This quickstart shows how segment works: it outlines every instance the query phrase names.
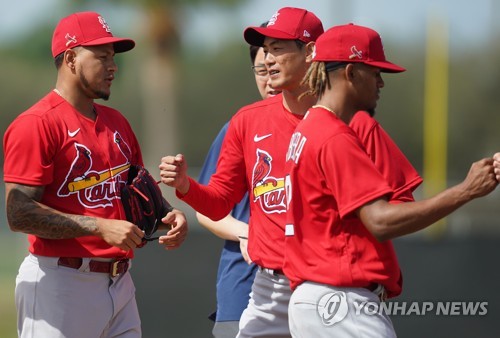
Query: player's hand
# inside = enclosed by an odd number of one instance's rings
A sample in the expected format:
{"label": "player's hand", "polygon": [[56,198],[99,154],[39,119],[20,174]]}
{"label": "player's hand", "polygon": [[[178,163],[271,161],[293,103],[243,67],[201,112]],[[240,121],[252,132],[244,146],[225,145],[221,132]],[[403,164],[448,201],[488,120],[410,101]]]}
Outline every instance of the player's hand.
{"label": "player's hand", "polygon": [[498,181],[500,182],[500,152],[493,154],[494,163],[493,164],[494,168],[494,172],[497,180]]}
{"label": "player's hand", "polygon": [[240,236],[239,238],[240,248],[242,255],[244,259],[249,265],[252,264],[252,261],[248,253],[248,241],[247,236]]}
{"label": "player's hand", "polygon": [[98,236],[100,237],[110,245],[114,246],[126,251],[134,249],[142,243],[142,239],[145,233],[134,224],[124,220],[104,219],[98,219],[97,225],[98,229]]}
{"label": "player's hand", "polygon": [[188,233],[188,225],[186,217],[184,213],[179,210],[175,209],[168,213],[162,220],[163,223],[169,225],[171,227],[167,234],[159,237],[159,243],[163,245],[166,250],[170,250],[178,248],[182,244],[186,238]]}
{"label": "player's hand", "polygon": [[472,164],[472,165],[467,176],[463,182],[464,190],[469,194],[471,198],[481,197],[486,195],[495,189],[498,184],[497,176],[498,177],[497,171],[494,167],[494,162],[495,162],[493,158],[486,158]]}
{"label": "player's hand", "polygon": [[162,158],[159,166],[160,172],[161,181],[165,184],[178,190],[181,194],[185,194],[188,192],[190,183],[187,173],[187,163],[184,158],[184,155],[180,154],[174,156],[166,156]]}

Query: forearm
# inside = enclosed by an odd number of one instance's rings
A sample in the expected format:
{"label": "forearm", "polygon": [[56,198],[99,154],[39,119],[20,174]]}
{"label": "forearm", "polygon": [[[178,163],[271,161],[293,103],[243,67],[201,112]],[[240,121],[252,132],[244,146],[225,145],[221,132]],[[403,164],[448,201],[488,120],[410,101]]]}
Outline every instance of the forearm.
{"label": "forearm", "polygon": [[[196,211],[208,217],[214,221],[218,221],[227,216],[237,202],[229,199],[233,196],[232,191],[226,191],[224,187],[208,185],[201,185],[193,179],[189,178],[190,182],[190,186],[189,190],[186,194],[182,194],[178,191],[176,196],[191,206]],[[241,195],[237,201],[241,200],[242,195]]]}
{"label": "forearm", "polygon": [[97,235],[99,229],[98,225],[99,219],[92,217],[62,213],[58,211],[40,203],[33,198],[32,194],[37,188],[8,184],[6,186],[6,207],[7,219],[11,230],[17,232],[21,232],[38,236],[42,238],[53,239],[59,239],[72,238],[90,235]]}
{"label": "forearm", "polygon": [[370,205],[379,209],[374,213],[370,212],[364,212],[370,209],[361,208],[359,215],[362,221],[376,238],[381,241],[388,240],[419,231],[429,226],[448,215],[472,199],[472,197],[463,189],[461,185],[457,185],[446,190],[431,198],[422,201],[393,204],[379,200]]}
{"label": "forearm", "polygon": [[238,220],[229,214],[225,217],[219,221],[213,221],[209,218],[199,213],[195,213],[200,224],[207,229],[217,236],[221,238],[226,240],[239,241],[238,236],[248,237],[248,224]]}
{"label": "forearm", "polygon": [[237,160],[225,165],[220,165],[217,172],[212,176],[208,185],[202,185],[192,178],[187,175],[187,164],[182,153],[175,156],[167,156],[163,157],[159,166],[161,179],[163,183],[176,189],[176,196],[188,204],[195,210],[215,221],[222,219],[231,211],[233,207],[243,196],[247,190],[246,183],[244,161]]}

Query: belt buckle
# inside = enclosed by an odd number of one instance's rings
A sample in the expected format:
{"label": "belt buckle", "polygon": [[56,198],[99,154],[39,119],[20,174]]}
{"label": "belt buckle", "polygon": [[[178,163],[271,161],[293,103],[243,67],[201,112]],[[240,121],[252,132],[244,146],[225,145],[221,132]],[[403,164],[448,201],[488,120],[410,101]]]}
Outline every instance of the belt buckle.
{"label": "belt buckle", "polygon": [[379,295],[379,298],[381,302],[385,302],[388,298],[387,292],[385,288],[385,286]]}
{"label": "belt buckle", "polygon": [[120,259],[122,260],[117,260],[112,262],[110,270],[110,273],[111,277],[115,277],[121,273],[118,272],[118,268],[120,264],[121,263],[126,263],[127,261],[127,259]]}
{"label": "belt buckle", "polygon": [[263,271],[268,274],[275,277],[279,277],[279,276],[283,274],[281,274],[281,270],[275,269],[266,268],[262,268],[262,272]]}
{"label": "belt buckle", "polygon": [[378,284],[378,287],[374,290],[373,291],[378,297],[381,302],[385,302],[386,301],[388,297],[387,292],[385,288],[382,284]]}

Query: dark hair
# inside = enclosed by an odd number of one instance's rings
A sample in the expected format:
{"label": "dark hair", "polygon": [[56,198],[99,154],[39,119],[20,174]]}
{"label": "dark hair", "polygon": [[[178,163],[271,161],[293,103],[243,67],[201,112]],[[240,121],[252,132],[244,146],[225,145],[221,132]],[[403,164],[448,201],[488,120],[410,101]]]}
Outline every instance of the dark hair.
{"label": "dark hair", "polygon": [[[255,59],[258,51],[261,46],[256,46],[250,45],[249,48],[250,52],[250,56],[252,65],[254,65]],[[261,24],[260,27],[267,27],[268,22],[266,21]]]}
{"label": "dark hair", "polygon": [[56,67],[56,69],[59,69],[61,66],[63,62],[64,58],[64,52],[59,54],[54,58],[54,63]]}
{"label": "dark hair", "polygon": [[301,49],[307,44],[303,41],[297,39],[295,40],[294,40],[298,48]]}

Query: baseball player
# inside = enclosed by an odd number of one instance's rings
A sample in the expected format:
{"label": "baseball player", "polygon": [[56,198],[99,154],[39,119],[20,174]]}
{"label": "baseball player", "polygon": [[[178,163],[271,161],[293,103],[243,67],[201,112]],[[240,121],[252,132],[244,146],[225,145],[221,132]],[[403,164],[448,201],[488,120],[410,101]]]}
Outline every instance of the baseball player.
{"label": "baseball player", "polygon": [[[252,285],[257,268],[256,264],[247,264],[241,252],[247,253],[246,248],[248,232],[249,207],[248,192],[233,209],[230,214],[220,221],[215,222],[197,212],[197,218],[201,225],[225,240],[220,259],[216,284],[217,310],[209,317],[216,322],[212,331],[214,338],[233,338],[237,335],[239,328],[239,320],[243,311],[247,306]],[[262,47],[250,46],[250,56],[256,84],[260,94],[263,99],[277,95],[279,92],[269,86],[267,69],[264,63],[264,53]],[[229,123],[226,123],[223,127],[210,147],[207,157],[201,171],[198,182],[206,185],[215,171],[223,140],[226,134]],[[260,26],[265,28],[267,22]],[[240,244],[244,246],[240,252]]]}
{"label": "baseball player", "polygon": [[[143,164],[139,145],[131,127],[123,115],[109,107],[94,103],[95,99],[108,99],[117,67],[114,60],[115,53],[130,51],[135,45],[133,40],[113,36],[109,26],[100,14],[93,12],[78,12],[61,19],[54,31],[52,42],[52,52],[57,70],[56,88],[14,120],[4,135],[4,179],[6,186],[6,210],[11,230],[28,234],[29,254],[21,264],[16,281],[15,299],[18,313],[18,337],[141,337],[140,320],[135,298],[135,288],[129,272],[134,248],[141,244],[144,233],[135,225],[125,220],[125,214],[120,202],[120,189],[127,180],[128,168],[133,164]],[[166,248],[175,248],[183,242],[188,227],[183,212],[176,210],[167,214],[163,222],[173,224],[174,228],[158,240]]]}
{"label": "baseball player", "polygon": [[[394,190],[399,192],[400,199],[405,200],[413,200],[412,192],[422,181],[418,174],[394,143],[377,122],[366,112],[359,112],[351,122],[351,127],[356,132],[366,148],[370,152],[370,156],[387,178]],[[269,311],[276,312],[276,308],[280,309],[286,306],[290,294],[279,287],[279,280],[275,288],[280,292],[270,292],[268,296],[281,306],[276,307]],[[261,327],[273,326],[275,327],[279,324],[273,314],[269,317],[273,319],[268,321],[260,319]],[[165,170],[165,177],[174,177],[176,173]],[[275,272],[268,269],[260,269],[263,273]],[[265,230],[260,230],[263,236],[265,236]],[[282,274],[278,276],[282,279],[285,278]],[[397,163],[392,159],[400,159]],[[264,311],[262,315],[268,315]],[[280,79],[280,77],[275,78]]]}
{"label": "baseball player", "polygon": [[314,41],[323,31],[322,23],[314,14],[304,9],[287,7],[280,9],[271,19],[266,27],[248,27],[243,36],[250,45],[263,46],[266,55],[265,62],[269,75],[269,83],[272,88],[283,91],[279,95],[244,107],[232,117],[222,147],[216,172],[205,187],[186,175],[187,163],[182,155],[164,157],[160,166],[162,182],[177,189],[177,195],[199,212],[215,220],[224,218],[248,191],[250,207],[248,254],[250,258],[259,268],[255,277],[248,306],[241,316],[238,337],[290,337],[288,322],[288,301],[291,294],[288,280],[281,271],[284,251],[285,197],[284,185],[285,165],[284,157],[293,131],[309,107],[316,101],[314,97],[298,98],[308,88],[300,83],[307,70],[312,56]]}
{"label": "baseball player", "polygon": [[289,175],[286,180],[288,213],[286,227],[284,272],[290,280],[293,291],[289,311],[292,337],[396,337],[390,318],[382,311],[369,312],[355,311],[356,306],[369,302],[376,304],[386,297],[393,297],[401,293],[401,274],[390,239],[423,229],[475,198],[489,194],[497,185],[493,168],[493,159],[483,159],[473,164],[465,180],[460,184],[444,191],[433,198],[417,202],[400,203],[390,200],[399,196],[367,154],[357,135],[347,125],[358,110],[370,111],[375,108],[383,82],[381,72],[401,72],[405,69],[386,61],[380,37],[375,31],[365,27],[350,24],[330,28],[317,41],[312,65],[307,77],[312,93],[319,98],[317,104],[311,108],[292,136],[286,158]]}

